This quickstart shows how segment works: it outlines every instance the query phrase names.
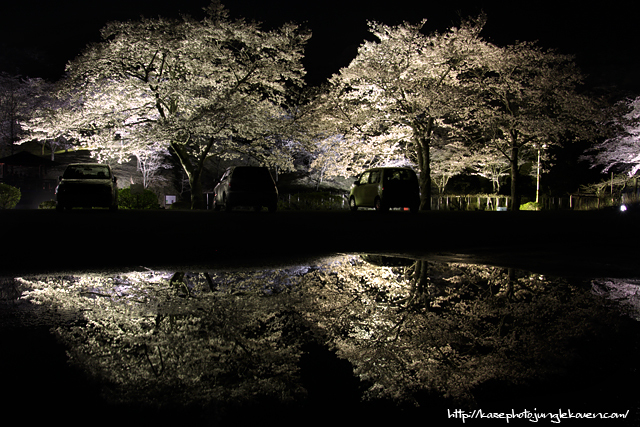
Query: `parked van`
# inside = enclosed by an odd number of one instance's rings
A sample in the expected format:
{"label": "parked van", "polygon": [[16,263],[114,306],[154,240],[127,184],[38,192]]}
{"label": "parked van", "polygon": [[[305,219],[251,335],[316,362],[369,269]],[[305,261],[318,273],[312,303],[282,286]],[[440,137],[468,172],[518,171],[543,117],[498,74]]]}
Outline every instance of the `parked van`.
{"label": "parked van", "polygon": [[86,208],[97,207],[107,207],[111,210],[118,210],[118,196],[117,179],[113,174],[109,165],[96,163],[76,163],[68,165],[63,175],[59,177],[59,184],[55,190],[56,198],[56,209],[60,210],[65,209],[71,209],[74,207],[82,207]]}
{"label": "parked van", "polygon": [[213,205],[215,210],[223,209],[228,211],[235,207],[241,206],[252,207],[259,211],[264,205],[268,208],[269,212],[273,212],[277,210],[278,191],[275,183],[267,167],[236,166],[227,169],[214,189],[214,198]]}
{"label": "parked van", "polygon": [[355,211],[360,207],[372,207],[379,211],[385,211],[393,207],[407,207],[413,212],[418,210],[420,202],[420,196],[418,179],[413,169],[396,167],[381,167],[369,169],[360,174],[350,189],[349,204],[351,210]]}

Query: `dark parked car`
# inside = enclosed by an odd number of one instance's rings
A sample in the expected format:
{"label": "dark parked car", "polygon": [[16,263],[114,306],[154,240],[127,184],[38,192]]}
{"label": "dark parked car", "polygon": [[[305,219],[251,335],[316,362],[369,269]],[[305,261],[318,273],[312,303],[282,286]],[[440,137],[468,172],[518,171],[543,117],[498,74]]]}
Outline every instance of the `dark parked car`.
{"label": "dark parked car", "polygon": [[414,171],[408,168],[392,167],[381,167],[367,170],[358,176],[351,188],[349,198],[350,210],[355,211],[360,207],[372,207],[379,211],[385,211],[393,207],[407,207],[413,212],[418,210],[420,202],[420,196],[418,180]]}
{"label": "dark parked car", "polygon": [[74,207],[82,207],[86,208],[95,207],[107,207],[111,210],[116,210],[118,207],[117,194],[117,180],[108,165],[93,163],[79,163],[75,164],[70,164],[60,178],[60,181],[55,191],[56,195],[56,209],[70,209]]}
{"label": "dark parked car", "polygon": [[214,189],[214,197],[213,204],[215,210],[223,209],[227,211],[239,206],[252,207],[259,211],[262,207],[267,207],[270,213],[276,211],[278,198],[278,191],[275,183],[267,167],[235,166],[227,169],[219,182]]}

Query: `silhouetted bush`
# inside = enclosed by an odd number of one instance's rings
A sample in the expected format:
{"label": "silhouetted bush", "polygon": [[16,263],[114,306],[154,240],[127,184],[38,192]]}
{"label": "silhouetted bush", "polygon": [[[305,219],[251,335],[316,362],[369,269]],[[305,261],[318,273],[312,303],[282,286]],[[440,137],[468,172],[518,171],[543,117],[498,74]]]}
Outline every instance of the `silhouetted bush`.
{"label": "silhouetted bush", "polygon": [[191,203],[188,201],[179,201],[170,205],[170,209],[177,210],[190,210],[191,208]]}
{"label": "silhouetted bush", "polygon": [[0,209],[13,209],[17,204],[20,200],[21,196],[21,192],[18,188],[11,186],[7,184],[0,184]]}
{"label": "silhouetted bush", "polygon": [[132,194],[129,188],[123,188],[118,190],[118,202],[119,208],[126,209],[159,209],[158,197],[154,192],[148,189],[144,189],[140,194]]}

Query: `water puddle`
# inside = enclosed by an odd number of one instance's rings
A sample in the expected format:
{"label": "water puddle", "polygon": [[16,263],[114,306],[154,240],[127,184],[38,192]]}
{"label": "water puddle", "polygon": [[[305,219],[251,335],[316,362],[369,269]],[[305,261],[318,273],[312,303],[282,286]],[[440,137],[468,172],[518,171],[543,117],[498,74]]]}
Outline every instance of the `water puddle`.
{"label": "water puddle", "polygon": [[578,282],[504,268],[367,255],[341,255],[302,265],[276,269],[185,272],[142,270],[128,273],[21,277],[1,279],[1,326],[28,341],[31,330],[46,328],[66,351],[66,363],[97,389],[98,398],[111,408],[148,408],[154,415],[183,410],[207,420],[228,420],[273,412],[277,418],[299,410],[346,406],[375,418],[378,412],[418,413],[444,418],[450,408],[542,409],[547,405],[577,410],[597,404],[602,411],[628,410],[638,403],[619,396],[636,378],[632,363],[637,355],[638,328],[634,319],[640,319],[639,280],[598,279]]}

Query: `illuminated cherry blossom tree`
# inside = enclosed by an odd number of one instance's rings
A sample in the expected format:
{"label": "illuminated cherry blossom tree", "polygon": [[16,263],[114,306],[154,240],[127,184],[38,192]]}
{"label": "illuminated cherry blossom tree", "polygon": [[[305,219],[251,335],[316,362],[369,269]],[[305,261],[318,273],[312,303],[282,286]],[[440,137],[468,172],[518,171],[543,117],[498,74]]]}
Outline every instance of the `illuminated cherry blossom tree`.
{"label": "illuminated cherry blossom tree", "polygon": [[[85,90],[81,91],[65,89],[56,93],[32,112],[28,120],[21,123],[27,133],[21,142],[25,142],[34,139],[50,143],[52,150],[56,146],[74,147],[89,150],[93,158],[100,162],[128,162],[133,156],[137,161],[137,169],[141,172],[143,185],[146,189],[153,182],[162,179],[157,175],[160,170],[170,168],[168,146],[153,138],[152,127],[141,117],[135,116],[131,113],[136,107],[136,103],[146,96],[143,92],[126,93],[121,82],[106,80],[93,86],[93,91]],[[107,106],[112,109],[110,113],[103,113],[102,109]],[[126,111],[121,114],[116,113],[118,107]],[[130,109],[123,108],[129,104]]]}
{"label": "illuminated cherry blossom tree", "polygon": [[311,174],[315,174],[318,185],[327,177],[353,177],[370,167],[396,166],[401,167],[414,165],[400,150],[397,143],[389,143],[389,140],[376,143],[379,138],[370,138],[367,142],[347,139],[342,135],[333,135],[316,142],[315,148],[311,150],[310,154],[313,158],[310,165]]}
{"label": "illuminated cherry blossom tree", "polygon": [[[0,77],[0,156],[14,154],[14,144],[20,144],[22,139],[29,134],[29,130],[24,126],[23,121],[28,118],[32,110],[51,103],[52,84],[38,78],[25,78],[18,76],[12,76],[2,73]],[[52,161],[55,141],[42,141],[43,155],[45,146],[48,142],[52,148]]]}
{"label": "illuminated cherry blossom tree", "polygon": [[599,117],[595,102],[578,92],[583,78],[572,57],[541,48],[532,43],[522,42],[498,50],[485,67],[478,67],[470,70],[465,79],[471,90],[478,95],[475,99],[474,114],[469,116],[472,129],[481,131],[483,143],[500,152],[510,163],[512,210],[519,210],[518,171],[523,151],[536,145],[555,145],[578,139],[588,140],[595,134],[594,126]]}
{"label": "illuminated cherry blossom tree", "polygon": [[344,143],[341,135],[334,135],[323,139],[316,143],[315,149],[309,154],[312,158],[309,169],[311,174],[315,176],[317,190],[327,176],[347,176],[351,173],[345,169],[351,159],[344,159],[344,154],[343,147]]}
{"label": "illuminated cherry blossom tree", "polygon": [[603,173],[607,173],[612,169],[621,169],[630,176],[634,176],[640,169],[640,97],[632,99],[628,99],[618,103],[617,108],[623,111],[620,115],[613,120],[612,125],[617,131],[617,135],[594,145],[587,155],[582,157],[592,163],[593,167],[599,166],[603,167]]}
{"label": "illuminated cherry blossom tree", "polygon": [[458,141],[451,141],[439,147],[433,147],[431,170],[432,178],[436,184],[440,195],[444,194],[445,188],[451,178],[464,172],[471,166],[471,159],[468,148]]}
{"label": "illuminated cherry blossom tree", "polygon": [[571,57],[541,48],[532,43],[520,42],[503,48],[486,42],[479,37],[486,17],[480,16],[444,33],[426,36],[421,32],[424,21],[420,25],[404,24],[392,27],[370,22],[370,28],[377,41],[364,43],[353,61],[330,80],[332,90],[326,100],[327,110],[337,129],[364,152],[383,143],[405,149],[403,154],[416,161],[420,172],[421,209],[429,209],[431,192],[432,160],[430,152],[435,137],[441,133],[448,134],[450,139],[478,142],[509,160],[511,180],[512,209],[519,209],[518,179],[519,165],[529,148],[542,144],[552,145],[593,138],[599,115],[594,102],[579,92],[582,77]]}
{"label": "illuminated cherry blossom tree", "polygon": [[510,162],[503,154],[493,147],[487,145],[482,147],[478,150],[473,152],[470,159],[471,167],[475,174],[490,180],[492,183],[494,193],[498,194],[500,190],[500,179],[504,176],[508,176],[510,171]]}
{"label": "illuminated cherry blossom tree", "polygon": [[102,42],[88,47],[85,52],[68,65],[67,93],[73,100],[73,106],[64,112],[70,115],[62,123],[48,130],[52,133],[59,129],[108,156],[120,155],[126,157],[142,146],[159,143],[165,145],[178,160],[189,179],[193,208],[203,205],[201,178],[207,158],[216,155],[224,158],[249,157],[262,164],[278,166],[290,160],[281,152],[279,143],[287,132],[288,117],[283,108],[288,88],[303,84],[304,69],[301,64],[303,46],[309,36],[294,25],[285,25],[274,31],[263,31],[258,24],[230,19],[226,10],[216,1],[207,8],[208,16],[200,22],[187,17],[180,20],[148,19],[132,22],[113,22],[102,28]]}
{"label": "illuminated cherry blossom tree", "polygon": [[330,80],[331,90],[326,99],[327,108],[332,120],[348,141],[353,141],[358,149],[376,151],[385,146],[381,151],[387,151],[389,147],[397,147],[400,153],[408,155],[416,160],[420,172],[421,210],[430,209],[431,191],[431,161],[430,150],[436,129],[450,129],[458,116],[467,113],[465,106],[467,102],[459,77],[489,58],[494,52],[479,36],[485,20],[482,16],[477,19],[464,22],[459,28],[452,28],[445,33],[426,36],[421,32],[425,21],[418,24],[405,23],[394,27],[374,22],[369,24],[370,30],[378,41],[367,41],[359,49],[357,57]]}

